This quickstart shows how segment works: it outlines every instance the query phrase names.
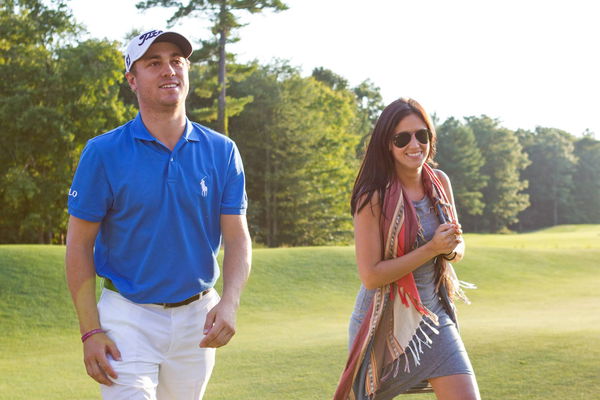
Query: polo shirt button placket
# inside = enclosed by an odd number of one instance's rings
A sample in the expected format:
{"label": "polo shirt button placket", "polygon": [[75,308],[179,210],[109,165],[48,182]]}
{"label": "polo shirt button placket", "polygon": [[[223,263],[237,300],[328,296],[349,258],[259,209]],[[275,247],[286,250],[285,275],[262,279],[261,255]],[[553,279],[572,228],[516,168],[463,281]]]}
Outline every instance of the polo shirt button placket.
{"label": "polo shirt button placket", "polygon": [[168,174],[168,182],[171,183],[175,183],[177,179],[176,180],[177,174],[177,167],[174,156],[170,155],[169,157]]}

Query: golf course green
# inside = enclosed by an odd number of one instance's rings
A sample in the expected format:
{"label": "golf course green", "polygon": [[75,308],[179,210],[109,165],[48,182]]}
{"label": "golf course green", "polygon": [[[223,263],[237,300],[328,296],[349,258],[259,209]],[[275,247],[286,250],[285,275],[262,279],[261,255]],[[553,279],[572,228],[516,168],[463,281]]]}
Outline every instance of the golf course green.
{"label": "golf course green", "polygon": [[[461,280],[475,283],[479,289],[467,291],[472,305],[458,304],[461,332],[476,372],[482,396],[485,400],[597,399],[600,392],[600,225],[570,225],[525,234],[503,235],[465,234],[467,249],[466,259],[455,266]],[[231,343],[217,352],[217,364],[205,396],[206,400],[274,400],[331,399],[347,355],[347,323],[359,285],[352,246],[254,249],[252,274],[242,298],[237,333]],[[79,330],[64,278],[64,247],[39,245],[0,245],[0,364],[0,400],[99,399],[99,388],[86,374],[83,366]],[[435,399],[434,394],[402,395],[400,399]]]}

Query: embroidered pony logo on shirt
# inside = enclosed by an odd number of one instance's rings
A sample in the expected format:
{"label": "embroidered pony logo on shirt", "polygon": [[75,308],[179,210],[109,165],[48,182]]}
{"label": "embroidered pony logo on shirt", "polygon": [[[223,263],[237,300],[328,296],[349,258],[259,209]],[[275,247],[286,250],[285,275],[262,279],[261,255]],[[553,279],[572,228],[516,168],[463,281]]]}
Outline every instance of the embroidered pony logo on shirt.
{"label": "embroidered pony logo on shirt", "polygon": [[200,180],[200,184],[202,191],[202,193],[201,193],[203,197],[206,197],[208,193],[208,187],[207,187],[205,182],[205,178],[202,178],[201,182]]}

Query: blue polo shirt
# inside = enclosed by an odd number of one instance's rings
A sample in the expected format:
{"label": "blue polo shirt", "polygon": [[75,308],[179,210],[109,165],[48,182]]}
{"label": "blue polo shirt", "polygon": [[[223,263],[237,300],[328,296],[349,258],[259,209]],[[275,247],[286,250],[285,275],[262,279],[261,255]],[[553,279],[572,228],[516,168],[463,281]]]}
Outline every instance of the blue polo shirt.
{"label": "blue polo shirt", "polygon": [[150,134],[139,113],[135,119],[114,130],[89,140],[82,153],[68,196],[68,210],[71,215],[88,221],[101,223],[94,250],[95,267],[98,275],[109,278],[123,296],[137,303],[178,302],[213,286],[219,275],[217,260],[221,239],[220,214],[236,215],[245,214],[247,205],[243,167],[240,155],[233,141],[203,126],[187,120],[184,133],[172,152]]}

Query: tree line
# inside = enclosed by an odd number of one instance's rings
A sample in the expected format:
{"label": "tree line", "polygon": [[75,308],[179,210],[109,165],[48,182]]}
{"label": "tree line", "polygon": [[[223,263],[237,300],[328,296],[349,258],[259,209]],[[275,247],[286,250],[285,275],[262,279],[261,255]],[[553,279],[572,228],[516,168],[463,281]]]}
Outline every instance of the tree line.
{"label": "tree line", "polygon": [[[349,196],[370,131],[384,104],[378,87],[368,80],[352,87],[345,78],[326,68],[316,68],[309,77],[285,60],[274,60],[267,64],[238,62],[233,54],[226,54],[227,77],[224,81],[215,42],[207,41],[192,57],[187,109],[190,118],[213,128],[226,127],[240,149],[246,169],[250,228],[254,241],[269,246],[287,246],[349,243],[352,239],[352,220],[349,214]],[[64,2],[58,0],[51,4],[38,0],[5,0],[0,11],[0,165],[0,243],[63,243],[66,229],[66,198],[80,153],[87,140],[126,122],[136,115],[135,97],[124,81],[120,43],[94,39],[77,41],[81,31]],[[487,232],[524,231],[563,223],[600,223],[600,143],[591,132],[579,137],[557,129],[539,127],[532,131],[506,129],[499,120],[484,115],[437,121],[439,167],[450,176],[461,222],[465,231]],[[226,86],[226,111],[218,111],[224,95],[222,88]],[[283,3],[273,1],[271,6],[284,9]]]}
{"label": "tree line", "polygon": [[438,126],[439,145],[438,160],[440,167],[451,177],[461,222],[465,230],[479,232],[527,231],[561,224],[584,223],[600,223],[600,143],[591,132],[585,132],[580,138],[557,128],[538,127],[533,131],[519,129],[515,131],[502,127],[498,120],[485,116],[464,118],[464,123],[451,117]]}

